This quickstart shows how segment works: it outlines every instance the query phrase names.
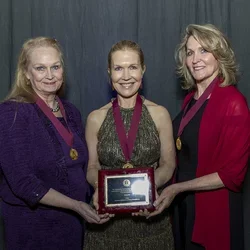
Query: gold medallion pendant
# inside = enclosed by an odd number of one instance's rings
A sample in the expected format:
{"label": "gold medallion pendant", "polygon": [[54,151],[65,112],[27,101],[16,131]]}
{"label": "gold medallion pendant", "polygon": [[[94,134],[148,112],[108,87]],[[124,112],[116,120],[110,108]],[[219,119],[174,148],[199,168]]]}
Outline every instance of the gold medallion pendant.
{"label": "gold medallion pendant", "polygon": [[124,164],[122,168],[126,169],[127,168],[133,168],[133,165],[131,163],[127,162],[128,163]]}
{"label": "gold medallion pendant", "polygon": [[182,143],[180,138],[179,136],[176,140],[176,148],[179,150],[181,150],[182,146]]}
{"label": "gold medallion pendant", "polygon": [[72,160],[77,160],[78,158],[78,153],[76,149],[72,148],[70,150],[70,156]]}

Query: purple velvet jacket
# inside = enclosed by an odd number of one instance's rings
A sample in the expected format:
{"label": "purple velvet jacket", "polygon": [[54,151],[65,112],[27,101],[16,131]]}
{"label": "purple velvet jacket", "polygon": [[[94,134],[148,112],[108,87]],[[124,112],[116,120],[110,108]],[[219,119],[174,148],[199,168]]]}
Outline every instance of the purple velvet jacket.
{"label": "purple velvet jacket", "polygon": [[[18,103],[10,101],[0,104],[0,197],[7,203],[15,205],[27,206],[39,206],[40,199],[52,188],[72,198],[84,201],[88,187],[86,180],[86,169],[88,158],[87,149],[83,131],[80,112],[69,102],[62,100],[66,113],[68,124],[73,134],[78,135],[79,159],[71,164],[76,164],[70,169],[67,165],[69,161],[65,153],[67,145],[63,145],[62,141],[58,137],[52,124],[39,108],[36,104]],[[78,170],[74,172],[75,165]],[[83,167],[83,171],[78,169]],[[74,187],[71,186],[74,182]]]}

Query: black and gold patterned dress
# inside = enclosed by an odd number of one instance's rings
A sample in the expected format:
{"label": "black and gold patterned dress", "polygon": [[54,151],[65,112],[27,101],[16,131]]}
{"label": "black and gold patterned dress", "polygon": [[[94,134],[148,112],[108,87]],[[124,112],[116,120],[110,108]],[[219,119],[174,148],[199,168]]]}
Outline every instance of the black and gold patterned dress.
{"label": "black and gold patterned dress", "polygon": [[[107,223],[102,225],[88,224],[85,237],[85,245],[84,249],[95,250],[101,250],[105,249],[112,250],[151,250],[155,249],[160,250],[173,250],[173,241],[172,230],[167,210],[166,212],[148,220],[143,217],[134,217],[130,215],[117,215]],[[157,129],[145,105],[143,103],[141,118],[137,135],[131,160],[132,164],[137,167],[142,166],[148,166],[157,167],[160,156],[160,141]],[[98,133],[98,141],[97,150],[100,162],[103,169],[112,169],[121,168],[125,162],[125,159],[117,135],[114,123],[112,108],[110,108],[107,113],[106,117]],[[120,108],[123,121],[125,125],[126,131],[128,131],[134,108],[130,109]]]}

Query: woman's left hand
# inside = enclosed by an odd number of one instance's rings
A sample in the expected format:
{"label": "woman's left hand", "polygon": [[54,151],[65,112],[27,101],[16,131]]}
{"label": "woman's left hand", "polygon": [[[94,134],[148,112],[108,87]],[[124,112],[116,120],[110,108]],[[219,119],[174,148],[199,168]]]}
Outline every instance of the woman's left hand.
{"label": "woman's left hand", "polygon": [[176,188],[176,184],[172,184],[164,189],[160,195],[155,201],[154,203],[155,209],[155,211],[149,214],[148,213],[147,219],[151,217],[159,214],[165,209],[169,207],[174,199],[178,193]]}

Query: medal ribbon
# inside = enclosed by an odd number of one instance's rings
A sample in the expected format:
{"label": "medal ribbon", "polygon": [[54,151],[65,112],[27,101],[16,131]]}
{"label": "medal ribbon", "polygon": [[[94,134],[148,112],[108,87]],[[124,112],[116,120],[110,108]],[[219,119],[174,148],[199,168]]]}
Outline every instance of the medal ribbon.
{"label": "medal ribbon", "polygon": [[[65,142],[66,142],[68,146],[72,148],[73,144],[73,135],[69,128],[67,130],[51,111],[50,109],[43,100],[39,97],[37,97],[36,103],[52,123]],[[60,110],[67,125],[67,122],[65,110],[61,101],[57,96],[56,99],[58,101],[60,108]]]}
{"label": "medal ribbon", "polygon": [[178,131],[177,137],[179,137],[181,135],[183,131],[186,126],[198,111],[204,103],[208,97],[212,92],[213,89],[217,82],[221,81],[220,80],[217,76],[210,84],[203,93],[197,101],[187,113],[185,113],[189,105],[189,102],[186,106],[184,110],[184,114],[181,120],[180,125]]}
{"label": "medal ribbon", "polygon": [[131,158],[136,138],[136,136],[139,126],[142,110],[142,100],[140,96],[141,95],[137,95],[135,107],[133,113],[129,131],[128,132],[128,136],[126,136],[126,132],[123,121],[121,116],[120,109],[119,107],[117,98],[113,101],[112,105],[113,111],[113,115],[115,123],[116,129],[120,143],[124,156],[127,162],[129,162]]}

